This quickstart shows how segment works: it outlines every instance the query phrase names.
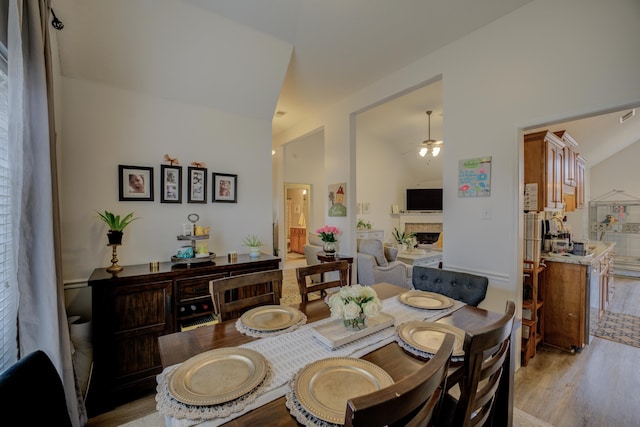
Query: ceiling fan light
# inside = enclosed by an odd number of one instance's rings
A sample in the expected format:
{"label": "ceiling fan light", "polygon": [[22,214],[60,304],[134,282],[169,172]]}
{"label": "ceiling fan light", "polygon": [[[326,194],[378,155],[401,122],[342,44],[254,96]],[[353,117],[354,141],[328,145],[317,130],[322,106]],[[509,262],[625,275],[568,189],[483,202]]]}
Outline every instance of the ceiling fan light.
{"label": "ceiling fan light", "polygon": [[435,157],[439,154],[440,150],[440,147],[436,146],[437,147],[433,147],[432,152],[432,156]]}
{"label": "ceiling fan light", "polygon": [[419,155],[422,157],[425,157],[428,151],[428,148],[426,147],[421,147],[419,151]]}

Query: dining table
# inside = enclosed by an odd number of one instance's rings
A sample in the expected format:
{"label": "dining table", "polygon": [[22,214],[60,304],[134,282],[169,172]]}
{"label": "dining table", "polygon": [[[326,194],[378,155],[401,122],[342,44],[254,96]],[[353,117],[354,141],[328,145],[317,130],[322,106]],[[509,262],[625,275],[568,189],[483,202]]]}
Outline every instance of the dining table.
{"label": "dining table", "polygon": [[[204,352],[227,347],[238,347],[262,338],[242,333],[237,327],[237,318],[223,322],[158,337],[159,354],[164,369],[180,364]],[[378,366],[388,373],[395,382],[417,371],[428,360],[404,350],[397,342],[391,342],[359,357]],[[222,425],[225,426],[248,426],[252,425],[287,426],[299,426],[298,421],[291,414],[286,405],[286,398],[282,396],[242,414]],[[494,407],[493,426],[511,426],[513,414],[513,385],[515,369],[515,326],[512,333],[510,350],[506,360]],[[461,306],[440,318],[435,322],[456,327],[464,331],[470,331],[490,325],[500,319],[505,314],[494,312],[460,303]],[[306,316],[307,324],[321,321],[330,317],[330,308],[322,298],[294,306]],[[371,285],[381,300],[392,298],[407,292],[406,288],[387,283],[380,283]],[[464,364],[459,361],[451,364],[447,378],[460,378]]]}

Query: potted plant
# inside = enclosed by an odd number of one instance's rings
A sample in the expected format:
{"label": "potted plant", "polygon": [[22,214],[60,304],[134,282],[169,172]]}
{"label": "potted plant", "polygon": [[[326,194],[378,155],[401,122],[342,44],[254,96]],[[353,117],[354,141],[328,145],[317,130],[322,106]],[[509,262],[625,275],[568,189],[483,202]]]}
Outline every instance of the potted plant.
{"label": "potted plant", "polygon": [[123,217],[114,214],[106,210],[103,212],[98,212],[100,219],[106,223],[109,228],[107,235],[108,239],[110,245],[120,245],[122,241],[123,230],[133,221],[140,218],[134,217],[134,213],[132,212]]}
{"label": "potted plant", "polygon": [[404,230],[401,234],[397,228],[394,228],[394,230],[392,234],[394,239],[398,245],[402,247],[403,251],[406,251],[407,247],[412,241],[412,240],[415,236],[415,233],[407,233]]}
{"label": "potted plant", "polygon": [[260,248],[263,244],[262,240],[255,235],[249,235],[243,240],[243,244],[249,247],[249,256],[254,258],[260,256]]}

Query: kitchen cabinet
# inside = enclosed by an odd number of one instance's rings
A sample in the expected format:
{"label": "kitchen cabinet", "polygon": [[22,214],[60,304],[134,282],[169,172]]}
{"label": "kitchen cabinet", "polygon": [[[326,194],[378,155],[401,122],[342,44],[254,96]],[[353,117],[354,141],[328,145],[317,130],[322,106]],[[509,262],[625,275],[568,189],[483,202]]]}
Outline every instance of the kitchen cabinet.
{"label": "kitchen cabinet", "polygon": [[[279,269],[280,258],[262,254],[257,258],[251,258],[246,254],[241,254],[235,262],[228,261],[227,257],[215,257],[213,262],[187,265],[162,262],[157,269],[151,269],[148,264],[124,266],[122,271],[115,274],[108,273],[105,268],[96,268],[88,280],[92,293],[92,329],[94,363],[87,405],[90,417],[110,409],[114,406],[154,392],[156,384],[156,377],[162,370],[157,343],[158,337],[192,327],[200,323],[213,322],[215,315],[209,291],[209,280],[265,270]],[[227,301],[235,298],[232,294]]]}
{"label": "kitchen cabinet", "polygon": [[587,296],[587,275],[589,266],[578,264],[573,264],[561,262],[547,261],[547,271],[546,276],[547,282],[544,307],[545,325],[544,343],[571,352],[582,349],[586,342],[585,330],[586,326]]}
{"label": "kitchen cabinet", "polygon": [[563,151],[563,181],[566,186],[577,187],[577,172],[576,168],[578,152],[578,144],[572,136],[565,131],[554,132],[561,140],[564,144]]}
{"label": "kitchen cabinet", "polygon": [[564,164],[564,144],[558,136],[547,130],[524,135],[524,176],[525,184],[536,183],[538,204],[537,211],[564,209],[563,188],[564,180],[563,176]]}
{"label": "kitchen cabinet", "polygon": [[296,227],[290,227],[290,252],[304,254],[304,247],[306,243],[306,228]]}
{"label": "kitchen cabinet", "polygon": [[585,206],[585,174],[586,160],[581,156],[577,154],[576,161],[576,209],[583,209]]}
{"label": "kitchen cabinet", "polygon": [[543,254],[547,266],[544,296],[544,320],[545,326],[543,342],[548,345],[571,352],[582,349],[587,342],[590,331],[596,327],[602,313],[606,308],[611,277],[611,269],[614,251],[615,243],[598,242],[592,254],[582,257],[572,255],[548,254]]}

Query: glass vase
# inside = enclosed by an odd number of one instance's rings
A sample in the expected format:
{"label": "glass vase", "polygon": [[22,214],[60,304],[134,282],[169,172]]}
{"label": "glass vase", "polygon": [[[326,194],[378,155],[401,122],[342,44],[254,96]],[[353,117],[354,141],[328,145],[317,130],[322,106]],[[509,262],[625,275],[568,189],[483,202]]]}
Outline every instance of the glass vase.
{"label": "glass vase", "polygon": [[357,318],[348,320],[343,320],[343,323],[346,329],[352,331],[359,331],[364,329],[367,327],[366,322],[366,317],[362,312]]}
{"label": "glass vase", "polygon": [[327,256],[335,256],[336,252],[336,246],[335,242],[324,242],[323,245],[323,250]]}

